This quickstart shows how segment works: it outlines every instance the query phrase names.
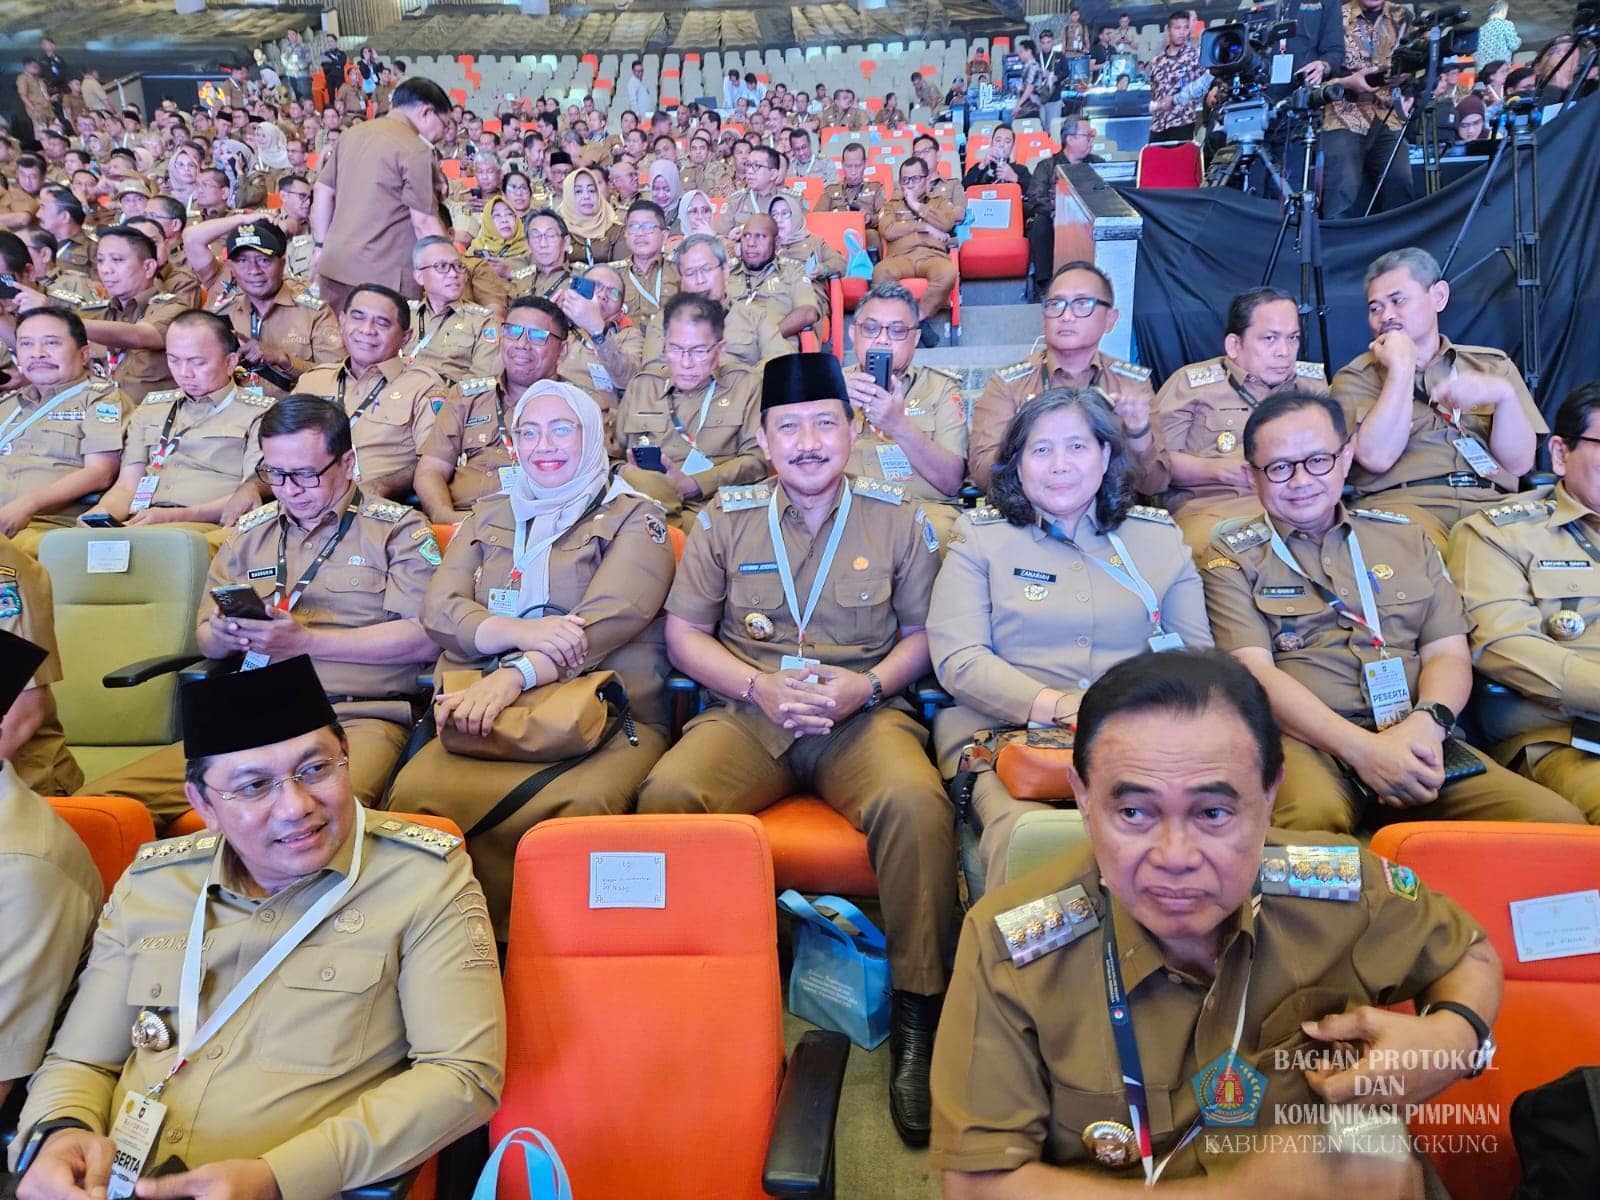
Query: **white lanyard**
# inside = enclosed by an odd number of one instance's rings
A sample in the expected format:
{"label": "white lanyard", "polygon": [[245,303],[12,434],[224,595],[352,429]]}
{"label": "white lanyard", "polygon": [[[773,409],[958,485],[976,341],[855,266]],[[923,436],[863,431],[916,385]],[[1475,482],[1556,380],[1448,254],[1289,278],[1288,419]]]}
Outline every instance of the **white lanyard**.
{"label": "white lanyard", "polygon": [[1138,571],[1134,558],[1116,532],[1107,532],[1106,537],[1123,566],[1102,559],[1079,546],[1053,522],[1046,520],[1041,523],[1046,534],[1054,540],[1070,545],[1101,568],[1115,581],[1138,597],[1145,607],[1153,628],[1158,633],[1162,632],[1159,600],[1154,591]]}
{"label": "white lanyard", "polygon": [[1386,643],[1382,635],[1379,613],[1357,536],[1353,528],[1348,530],[1347,544],[1362,610],[1359,616],[1330,590],[1309,577],[1295,560],[1269,518],[1267,522],[1272,531],[1271,544],[1274,554],[1297,575],[1307,580],[1336,613],[1367,629],[1371,637],[1373,646],[1379,650],[1381,656],[1387,658]]}
{"label": "white lanyard", "polygon": [[656,287],[654,291],[647,289],[643,282],[630,267],[628,274],[640,294],[645,297],[653,308],[660,308],[660,303],[658,298],[662,282],[664,268],[664,264],[658,263],[656,279]]}
{"label": "white lanyard", "polygon": [[220,1003],[207,1020],[197,1029],[201,984],[201,949],[204,938],[208,900],[207,889],[202,887],[191,922],[182,965],[178,1010],[178,1054],[166,1076],[148,1090],[148,1095],[157,1097],[170,1079],[227,1023],[296,948],[344,899],[356,883],[363,860],[365,820],[365,809],[358,803],[354,805],[354,847],[350,869],[342,880],[315,901],[289,930],[279,937]]}
{"label": "white lanyard", "polygon": [[11,427],[24,410],[19,400],[18,406],[0,425],[0,453],[6,452],[14,442],[33,425],[71,398],[88,387],[93,379],[85,379],[73,387],[62,392],[43,405],[13,431]]}
{"label": "white lanyard", "polygon": [[708,415],[717,382],[714,378],[709,384],[701,405],[693,433],[686,428],[669,401],[669,416],[678,433],[691,448],[697,448],[695,438],[701,431]]}
{"label": "white lanyard", "polygon": [[782,536],[776,488],[772,494],[768,508],[768,525],[775,558],[788,609],[797,626],[801,658],[803,654],[806,629],[817,605],[846,526],[852,503],[852,493],[847,479],[843,483],[843,493],[831,532],[823,550],[803,615],[800,610],[793,572]]}
{"label": "white lanyard", "polygon": [[560,528],[553,534],[528,547],[526,543],[527,533],[530,522],[518,520],[516,525],[513,550],[514,564],[508,581],[511,586],[520,587],[521,581],[526,565],[554,544],[566,530]]}

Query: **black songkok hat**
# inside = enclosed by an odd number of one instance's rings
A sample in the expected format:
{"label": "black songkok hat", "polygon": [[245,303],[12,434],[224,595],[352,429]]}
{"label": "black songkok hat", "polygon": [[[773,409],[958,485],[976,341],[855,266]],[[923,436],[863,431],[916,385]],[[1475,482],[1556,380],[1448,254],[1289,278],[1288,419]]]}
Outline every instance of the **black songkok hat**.
{"label": "black songkok hat", "polygon": [[841,400],[848,414],[851,410],[851,404],[842,369],[837,359],[828,352],[813,352],[784,355],[767,360],[764,370],[761,405],[762,413],[782,405],[832,399]]}
{"label": "black songkok hat", "polygon": [[302,655],[257,669],[216,676],[184,685],[181,694],[185,757],[191,760],[277,744],[332,725],[337,719],[309,657]]}
{"label": "black songkok hat", "polygon": [[49,655],[45,649],[23,638],[5,631],[0,631],[0,716],[7,712],[28,685],[38,667]]}

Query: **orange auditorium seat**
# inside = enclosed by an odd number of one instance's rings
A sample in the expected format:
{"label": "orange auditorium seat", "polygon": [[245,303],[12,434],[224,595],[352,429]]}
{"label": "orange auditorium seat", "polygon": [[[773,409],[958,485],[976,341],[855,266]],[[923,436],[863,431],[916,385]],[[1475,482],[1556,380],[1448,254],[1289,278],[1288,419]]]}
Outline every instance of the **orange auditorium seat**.
{"label": "orange auditorium seat", "polygon": [[447,548],[458,526],[458,524],[433,524],[431,528],[441,553]]}
{"label": "orange auditorium seat", "polygon": [[119,796],[50,797],[51,808],[70,826],[87,848],[102,878],[107,896],[132,861],[140,845],[155,838],[155,830],[148,810],[136,800]]}
{"label": "orange auditorium seat", "polygon": [[1427,1112],[1409,1123],[1455,1200],[1506,1200],[1522,1176],[1509,1131],[1511,1103],[1524,1091],[1557,1078],[1575,1067],[1600,1063],[1600,957],[1589,955],[1520,962],[1509,907],[1515,901],[1593,889],[1600,878],[1600,827],[1496,822],[1449,821],[1393,824],[1378,830],[1371,843],[1372,852],[1411,869],[1431,888],[1452,897],[1482,925],[1501,959],[1506,979],[1502,1006],[1493,1030],[1499,1048],[1490,1069],[1476,1079],[1458,1081],[1429,1103],[1440,1106],[1463,1105],[1461,1121],[1429,1123]]}
{"label": "orange auditorium seat", "polygon": [[[574,1196],[649,1197],[653,1200],[754,1200],[767,1194],[831,1196],[833,1122],[847,1044],[840,1034],[810,1032],[785,1066],[772,861],[760,823],[742,814],[565,818],[542,822],[524,835],[518,847],[505,976],[508,1023],[507,1071],[502,1106],[489,1125],[494,1140],[520,1125],[533,1125],[548,1135],[569,1169]],[[521,1200],[525,1184],[514,1168],[502,1175],[496,1195]],[[805,1133],[790,1123],[803,1113]]]}
{"label": "orange auditorium seat", "polygon": [[797,193],[802,197],[808,210],[813,209],[820,199],[825,186],[821,178],[814,176],[787,177],[786,185],[790,191]]}
{"label": "orange auditorium seat", "polygon": [[1003,201],[1009,208],[1006,228],[972,228],[968,239],[959,247],[958,256],[962,276],[987,279],[1020,277],[1027,274],[1030,258],[1030,249],[1023,223],[1023,203],[1020,187],[1015,184],[975,186],[966,189],[968,200]]}
{"label": "orange auditorium seat", "polygon": [[[853,231],[858,244],[865,249],[865,228],[864,215],[859,212],[821,212],[813,211],[807,214],[807,227],[811,234],[821,238],[847,259],[850,252],[845,242],[845,231]],[[830,302],[837,323],[842,324],[842,312],[853,310],[870,285],[869,279],[847,276],[837,282],[841,285],[839,296],[835,299],[830,286]],[[842,331],[838,340],[842,352]]]}
{"label": "orange auditorium seat", "polygon": [[813,795],[796,795],[782,799],[757,814],[770,844],[777,888],[812,893],[833,893],[851,896],[877,896],[877,881],[870,861],[866,837],[826,803]]}

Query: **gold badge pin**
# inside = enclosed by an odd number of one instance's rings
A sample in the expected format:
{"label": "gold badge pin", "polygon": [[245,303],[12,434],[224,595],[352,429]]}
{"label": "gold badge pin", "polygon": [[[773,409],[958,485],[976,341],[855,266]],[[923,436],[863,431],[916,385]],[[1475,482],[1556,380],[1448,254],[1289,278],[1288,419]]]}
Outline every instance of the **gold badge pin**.
{"label": "gold badge pin", "polygon": [[853,569],[858,570],[864,570],[870,565],[868,557],[862,556],[857,556],[853,562]]}
{"label": "gold badge pin", "polygon": [[1586,629],[1586,621],[1580,613],[1571,609],[1562,609],[1545,620],[1545,630],[1552,639],[1559,641],[1570,641],[1582,636]]}
{"label": "gold badge pin", "polygon": [[1133,1130],[1128,1126],[1116,1121],[1105,1120],[1094,1122],[1087,1126],[1082,1133],[1082,1139],[1085,1146],[1100,1164],[1110,1167],[1122,1167],[1133,1161],[1134,1155],[1135,1136]]}
{"label": "gold badge pin", "polygon": [[1224,431],[1217,436],[1216,443],[1218,451],[1225,454],[1233,452],[1238,444],[1237,436],[1231,431]]}
{"label": "gold badge pin", "polygon": [[752,639],[763,642],[771,639],[775,632],[775,627],[772,621],[766,614],[759,612],[750,612],[744,619],[744,624],[748,634]]}
{"label": "gold badge pin", "polygon": [[1033,602],[1043,601],[1048,595],[1048,589],[1038,584],[1028,584],[1024,589],[1024,596],[1026,600]]}
{"label": "gold badge pin", "polygon": [[1287,653],[1297,651],[1304,647],[1304,639],[1296,632],[1291,630],[1278,633],[1274,639],[1274,647],[1277,651]]}
{"label": "gold badge pin", "polygon": [[1394,574],[1393,568],[1386,564],[1381,563],[1373,565],[1372,574],[1374,578],[1381,581],[1385,581],[1391,579]]}

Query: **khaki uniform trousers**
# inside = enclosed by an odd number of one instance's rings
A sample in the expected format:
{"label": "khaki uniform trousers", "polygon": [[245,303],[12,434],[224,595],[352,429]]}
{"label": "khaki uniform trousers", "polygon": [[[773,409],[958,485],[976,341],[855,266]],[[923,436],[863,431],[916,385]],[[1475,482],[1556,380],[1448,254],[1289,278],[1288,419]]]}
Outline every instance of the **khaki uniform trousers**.
{"label": "khaki uniform trousers", "polygon": [[872,284],[895,282],[911,277],[928,279],[928,285],[919,305],[921,316],[925,318],[935,315],[945,307],[958,281],[958,273],[947,252],[920,246],[884,259],[873,269]]}
{"label": "khaki uniform trousers", "polygon": [[894,988],[926,995],[943,993],[947,980],[947,960],[957,932],[955,815],[935,769],[926,754],[926,732],[908,713],[886,707],[854,715],[825,735],[804,737],[775,759],[731,712],[716,708],[691,721],[679,743],[665,755],[639,791],[639,813],[719,812],[756,813],[786,796],[810,789],[867,836],[869,855],[877,877]]}
{"label": "khaki uniform trousers", "polygon": [[[184,791],[185,758],[181,741],[93,781],[80,790],[83,795],[121,795],[140,801],[150,812],[158,833],[170,822],[187,812],[190,807]],[[349,748],[349,772],[356,797],[366,808],[378,805],[409,736],[409,727],[375,718],[341,718]]]}
{"label": "khaki uniform trousers", "polygon": [[1433,803],[1410,808],[1391,808],[1366,800],[1332,757],[1298,740],[1284,736],[1285,775],[1272,816],[1272,825],[1285,829],[1353,834],[1365,817],[1377,824],[1405,821],[1437,820],[1528,821],[1583,824],[1583,814],[1554,792],[1501,766],[1475,748],[1467,749],[1487,766],[1487,773],[1448,785]]}
{"label": "khaki uniform trousers", "polygon": [[[632,746],[621,731],[597,751],[547,784],[505,820],[465,844],[482,887],[498,942],[507,942],[516,850],[521,837],[535,825],[550,818],[628,814],[639,786],[666,749],[667,739],[660,729],[637,723],[638,747]],[[390,794],[390,808],[400,812],[429,814],[449,818],[466,832],[515,787],[550,764],[468,758],[449,753],[435,737],[401,771]]]}
{"label": "khaki uniform trousers", "polygon": [[1551,749],[1529,768],[1526,764],[1526,757],[1520,756],[1514,764],[1525,775],[1569,801],[1582,813],[1589,824],[1600,825],[1600,757],[1568,745],[1561,745]]}

